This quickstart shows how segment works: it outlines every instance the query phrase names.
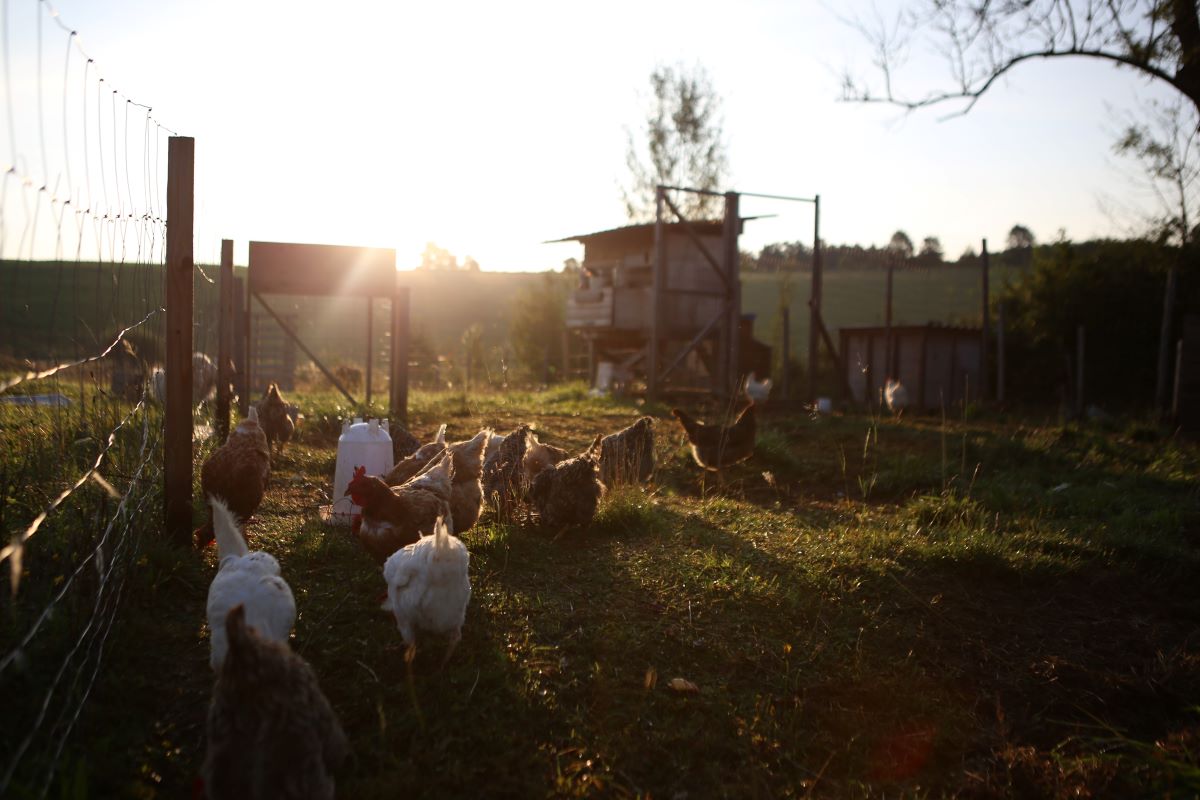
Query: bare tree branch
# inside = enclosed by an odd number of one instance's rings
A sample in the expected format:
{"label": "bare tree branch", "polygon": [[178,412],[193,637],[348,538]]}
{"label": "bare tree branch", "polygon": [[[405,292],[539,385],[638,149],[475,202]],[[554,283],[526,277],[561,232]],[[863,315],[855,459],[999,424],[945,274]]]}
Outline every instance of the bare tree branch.
{"label": "bare tree branch", "polygon": [[[1026,60],[1087,57],[1131,69],[1172,86],[1200,110],[1200,25],[1195,0],[1087,0],[1083,3],[1066,0],[914,0],[911,10],[898,14],[894,24],[886,24],[876,11],[876,25],[868,26],[859,18],[843,19],[870,43],[881,89],[877,91],[846,73],[843,82],[843,101],[891,104],[911,111],[948,102],[965,101],[962,108],[942,118],[964,115],[1002,77]],[[946,61],[949,87],[916,97],[899,90],[898,78],[904,54],[920,38]]]}

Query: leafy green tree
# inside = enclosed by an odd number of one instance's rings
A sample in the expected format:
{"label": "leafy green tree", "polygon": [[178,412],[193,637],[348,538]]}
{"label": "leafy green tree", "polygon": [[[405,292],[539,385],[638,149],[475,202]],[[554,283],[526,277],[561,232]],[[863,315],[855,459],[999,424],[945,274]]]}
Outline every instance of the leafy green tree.
{"label": "leafy green tree", "polygon": [[1035,243],[1035,237],[1031,230],[1026,226],[1019,224],[1014,224],[1010,230],[1007,237],[1007,250],[1032,250]]}
{"label": "leafy green tree", "polygon": [[913,257],[914,247],[912,240],[904,230],[897,230],[892,236],[887,247],[888,255],[901,264],[905,263]]}
{"label": "leafy green tree", "polygon": [[[681,65],[671,66],[659,65],[650,75],[652,98],[639,139],[629,132],[626,159],[631,181],[622,191],[626,212],[630,220],[637,223],[655,219],[655,192],[657,184],[720,192],[728,174],[728,159],[721,118],[721,100],[706,70],[701,65],[689,70]],[[720,215],[723,201],[718,197],[683,192],[675,202],[688,218],[708,218]]]}
{"label": "leafy green tree", "polygon": [[930,266],[939,264],[943,262],[944,254],[944,250],[938,237],[934,236],[926,236],[923,241],[918,256],[919,261],[926,266]]}
{"label": "leafy green tree", "polygon": [[572,285],[570,277],[561,273],[545,272],[539,280],[522,289],[514,299],[510,328],[510,339],[518,366],[531,378],[539,380],[547,368],[551,377],[557,377],[561,367],[563,334],[566,330],[566,301]]}

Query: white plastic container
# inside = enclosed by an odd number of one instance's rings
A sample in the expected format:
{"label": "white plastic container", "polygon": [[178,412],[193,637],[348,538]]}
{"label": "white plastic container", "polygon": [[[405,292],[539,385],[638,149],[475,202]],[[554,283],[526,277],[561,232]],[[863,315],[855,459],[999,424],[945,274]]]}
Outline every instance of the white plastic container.
{"label": "white plastic container", "polygon": [[828,415],[832,413],[833,409],[833,403],[831,398],[827,397],[818,397],[816,404],[817,412],[822,415]]}
{"label": "white plastic container", "polygon": [[596,371],[595,388],[598,392],[607,393],[611,390],[615,372],[615,366],[613,362],[607,361],[599,361],[596,366]]}
{"label": "white plastic container", "polygon": [[327,522],[349,526],[353,515],[361,510],[344,494],[357,467],[365,467],[367,475],[383,476],[394,467],[392,443],[386,420],[372,419],[366,422],[357,417],[352,424],[348,420],[343,423],[343,431],[339,438],[332,497],[333,505],[328,511]]}

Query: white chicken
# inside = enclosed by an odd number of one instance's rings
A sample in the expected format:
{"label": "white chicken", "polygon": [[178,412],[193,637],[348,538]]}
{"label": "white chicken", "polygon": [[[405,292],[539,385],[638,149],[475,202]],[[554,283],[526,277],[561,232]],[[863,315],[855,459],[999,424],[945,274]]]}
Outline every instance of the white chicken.
{"label": "white chicken", "polygon": [[757,381],[755,372],[751,372],[746,378],[745,392],[755,403],[761,405],[766,403],[773,384],[771,379],[767,378],[761,381]]}
{"label": "white chicken", "polygon": [[896,380],[888,378],[885,384],[884,395],[885,402],[888,410],[894,414],[899,415],[904,411],[908,404],[908,393],[903,384]]}
{"label": "white chicken", "polygon": [[384,577],[388,585],[388,596],[382,608],[393,613],[400,633],[408,650],[407,657],[411,658],[415,651],[416,629],[450,637],[442,663],[446,664],[461,638],[461,631],[472,590],[468,574],[469,554],[463,542],[451,534],[445,522],[440,519],[436,522],[434,534],[402,548],[390,556],[384,566]]}
{"label": "white chicken", "polygon": [[214,532],[218,551],[218,572],[210,586],[207,602],[207,616],[211,637],[210,666],[219,671],[228,651],[226,620],[230,611],[239,604],[245,606],[245,622],[263,638],[271,641],[286,642],[296,616],[296,605],[290,588],[281,576],[279,563],[272,555],[259,551],[249,551],[234,515],[222,500],[210,496],[209,501],[213,511]]}

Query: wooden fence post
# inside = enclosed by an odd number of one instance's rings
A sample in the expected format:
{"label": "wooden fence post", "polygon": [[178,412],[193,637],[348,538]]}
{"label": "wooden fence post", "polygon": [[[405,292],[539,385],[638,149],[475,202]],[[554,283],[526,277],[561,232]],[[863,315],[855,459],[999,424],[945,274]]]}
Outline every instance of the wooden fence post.
{"label": "wooden fence post", "polygon": [[781,343],[782,351],[782,364],[781,373],[779,377],[782,399],[785,404],[789,403],[791,394],[790,385],[790,307],[786,305],[781,308],[782,318],[782,339]]}
{"label": "wooden fence post", "polygon": [[242,278],[234,277],[233,282],[232,302],[233,306],[231,311],[233,332],[232,356],[234,367],[236,392],[238,396],[239,413],[244,417],[248,412],[248,387],[246,371],[247,337],[247,326],[244,299],[246,295],[245,282]]}
{"label": "wooden fence post", "polygon": [[1006,372],[1005,329],[1006,325],[1005,316],[1005,303],[999,302],[997,312],[997,355],[996,364],[997,368],[996,383],[996,400],[1001,405],[1005,403],[1006,381]]}
{"label": "wooden fence post", "polygon": [[165,361],[166,385],[164,439],[164,476],[165,528],[168,536],[185,546],[191,542],[192,500],[192,376],[194,172],[194,138],[173,136],[169,140],[167,201],[166,284],[166,328]]}
{"label": "wooden fence post", "polygon": [[1078,325],[1077,329],[1076,354],[1076,365],[1075,410],[1077,418],[1082,419],[1084,415],[1084,380],[1085,372],[1084,368],[1085,360],[1085,329],[1084,325]]}
{"label": "wooden fence post", "polygon": [[365,396],[364,405],[369,407],[371,402],[374,358],[373,315],[374,297],[369,295],[366,299],[366,354],[365,377]]}
{"label": "wooden fence post", "polygon": [[819,229],[820,215],[820,198],[817,194],[814,199],[814,242],[810,298],[809,302],[810,314],[808,357],[808,402],[816,404],[819,342],[819,321],[821,316],[822,272],[821,246]]}
{"label": "wooden fence post", "polygon": [[982,308],[981,334],[980,373],[979,399],[981,404],[986,403],[989,397],[988,385],[989,381],[988,360],[990,331],[989,282],[989,256],[986,237],[982,241],[981,263],[982,269],[981,304]]}
{"label": "wooden fence post", "polygon": [[228,435],[230,419],[231,383],[231,362],[233,351],[234,329],[237,324],[236,313],[234,305],[233,252],[233,241],[224,239],[221,245],[221,261],[219,283],[219,306],[216,414],[216,425],[219,441],[224,441]]}
{"label": "wooden fence post", "polygon": [[408,372],[409,349],[410,291],[409,287],[397,287],[394,292],[392,302],[392,331],[390,377],[390,409],[392,418],[407,428]]}

